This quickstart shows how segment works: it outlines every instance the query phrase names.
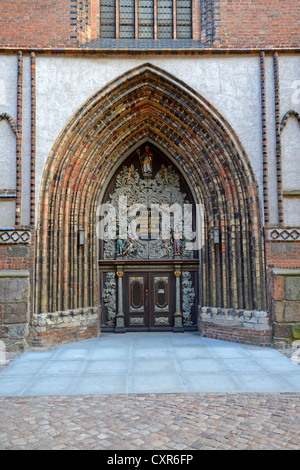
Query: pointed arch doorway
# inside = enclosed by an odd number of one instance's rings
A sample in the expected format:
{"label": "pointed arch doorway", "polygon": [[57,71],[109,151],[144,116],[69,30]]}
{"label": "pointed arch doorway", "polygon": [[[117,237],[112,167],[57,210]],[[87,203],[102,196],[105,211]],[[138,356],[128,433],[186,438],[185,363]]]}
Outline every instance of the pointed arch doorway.
{"label": "pointed arch doorway", "polygon": [[[238,137],[226,119],[200,94],[175,77],[151,64],[145,64],[128,72],[105,86],[84,104],[61,133],[53,147],[45,168],[39,202],[39,216],[36,237],[36,281],[34,313],[32,320],[32,335],[38,345],[61,340],[60,328],[64,328],[64,340],[96,336],[111,313],[102,314],[101,299],[109,298],[114,282],[117,296],[123,293],[127,273],[122,268],[129,260],[113,259],[101,259],[96,228],[98,223],[97,210],[99,203],[114,185],[123,166],[127,166],[126,179],[131,165],[126,160],[134,154],[133,173],[137,170],[140,182],[154,180],[161,170],[159,165],[150,177],[149,162],[145,162],[144,175],[137,153],[138,148],[142,157],[147,141],[153,156],[153,166],[160,160],[155,154],[160,150],[167,169],[170,164],[187,192],[193,190],[192,203],[203,205],[203,246],[200,251],[201,261],[196,257],[189,260],[190,264],[196,263],[200,281],[194,282],[196,301],[193,326],[198,313],[198,321],[205,319],[205,335],[230,338],[234,328],[238,339],[249,338],[257,343],[270,331],[259,324],[260,318],[266,323],[265,253],[262,218],[258,187],[250,161]],[[175,276],[180,259],[158,258],[167,264],[172,280],[173,303],[168,314],[169,328],[182,327],[182,321],[174,313],[183,313],[182,296],[179,309],[176,284],[184,282],[182,276]],[[147,257],[130,262],[134,273],[150,275],[142,282],[150,287],[156,259]],[[124,305],[117,298],[114,328],[125,328]],[[132,283],[133,308],[139,309],[141,298],[138,293],[139,285]],[[109,263],[114,266],[114,278],[103,279],[104,268]],[[154,324],[145,313],[144,319],[135,319],[136,323],[144,321],[146,329]],[[162,291],[159,304],[163,309]],[[143,269],[146,265],[151,267],[150,272]],[[163,284],[159,284],[158,290],[163,291]],[[102,298],[103,288],[108,294]],[[163,327],[164,318],[157,327]],[[135,253],[141,253],[141,245]]]}
{"label": "pointed arch doorway", "polygon": [[101,229],[99,246],[100,296],[102,303],[102,330],[119,332],[132,331],[163,331],[167,330],[180,331],[197,329],[197,310],[199,290],[199,261],[200,251],[196,237],[196,205],[192,190],[186,178],[178,168],[160,148],[147,140],[135,149],[118,168],[109,183],[102,199],[100,222]]}

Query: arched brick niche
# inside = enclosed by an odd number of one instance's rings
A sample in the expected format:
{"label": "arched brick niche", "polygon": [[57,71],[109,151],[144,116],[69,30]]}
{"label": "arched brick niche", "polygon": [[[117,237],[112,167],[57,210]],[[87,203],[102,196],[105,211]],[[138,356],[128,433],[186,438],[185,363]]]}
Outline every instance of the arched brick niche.
{"label": "arched brick niche", "polygon": [[[264,249],[260,208],[257,184],[247,156],[235,133],[221,115],[200,95],[179,80],[152,65],[145,64],[125,74],[109,84],[89,99],[76,114],[55,143],[45,169],[40,197],[37,233],[35,312],[33,320],[33,336],[41,342],[58,337],[59,325],[68,325],[71,338],[95,334],[99,323],[97,313],[99,303],[96,225],[96,211],[100,193],[115,169],[130,150],[147,139],[166,151],[188,178],[198,202],[205,206],[205,243],[202,252],[201,278],[202,292],[199,309],[199,319],[204,315],[206,319],[201,328],[206,335],[205,325],[215,325],[216,329],[229,329],[230,324],[247,331],[247,325],[241,322],[243,311],[250,313],[247,318],[255,327],[248,337],[266,333],[268,321],[264,317],[265,327],[261,327],[256,312],[265,310],[265,290]],[[215,245],[213,239],[213,227],[220,227],[220,244]],[[78,245],[78,229],[84,229],[85,237],[84,247]],[[213,318],[214,314],[224,316],[223,326],[217,326]],[[69,340],[68,334],[59,338]]]}

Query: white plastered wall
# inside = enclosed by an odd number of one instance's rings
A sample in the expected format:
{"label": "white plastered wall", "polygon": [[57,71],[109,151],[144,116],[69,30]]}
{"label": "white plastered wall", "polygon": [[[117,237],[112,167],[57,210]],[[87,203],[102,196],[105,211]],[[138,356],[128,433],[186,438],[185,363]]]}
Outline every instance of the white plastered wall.
{"label": "white plastered wall", "polygon": [[[30,162],[31,146],[30,142],[31,128],[31,99],[30,84],[31,80],[30,61],[30,57],[26,55],[23,59],[23,106],[22,111],[23,117],[22,150],[22,225],[29,225],[30,221]],[[17,54],[10,56],[0,56],[0,114],[5,113],[11,116],[15,123],[17,119],[17,77],[18,61]],[[0,189],[16,189],[16,138],[7,120],[0,121]],[[1,228],[13,228],[15,223],[15,201],[0,198],[0,224]]]}
{"label": "white plastered wall", "polygon": [[44,166],[55,140],[74,114],[88,98],[108,83],[124,73],[145,63],[151,63],[178,78],[200,93],[214,105],[217,109],[228,121],[236,132],[251,160],[260,188],[262,193],[261,129],[260,112],[260,86],[259,57],[235,56],[226,57],[222,56],[207,57],[203,56],[193,57],[174,57],[168,56],[158,57],[122,57],[112,56],[108,58],[82,58],[57,56],[51,57],[40,56],[37,60],[37,113],[38,117],[37,136],[37,175],[36,179],[37,199],[39,194]]}
{"label": "white plastered wall", "polygon": [[[16,138],[7,120],[0,121],[0,189],[5,189],[16,190]],[[17,56],[4,56],[0,58],[1,63],[0,70],[0,114],[6,113],[12,117],[16,123],[16,115],[17,105],[16,101],[17,79]],[[10,228],[14,227],[15,219],[15,201],[0,198],[0,226],[4,228]]]}
{"label": "white plastered wall", "polygon": [[[178,78],[197,91],[210,101],[232,126],[242,143],[251,161],[259,186],[262,200],[262,161],[260,79],[260,55],[200,56],[135,56],[88,57],[53,55],[49,56],[37,54],[37,151],[36,174],[36,207],[37,209],[43,173],[47,159],[56,140],[77,110],[95,93],[108,83],[124,73],[145,63],[151,63]],[[270,215],[272,226],[277,224],[276,144],[275,137],[273,60],[271,55],[266,57],[266,91],[268,146]],[[23,156],[22,223],[29,224],[30,158],[30,59],[27,54],[24,59],[23,126],[23,141],[22,150]],[[16,120],[17,54],[12,56],[0,55],[0,113],[7,112]],[[299,78],[300,57],[295,55],[279,55],[280,75],[281,109],[282,117],[290,108],[300,112],[300,105],[295,105],[292,100],[296,90],[292,86]],[[0,122],[0,142],[1,146],[0,159],[0,189],[15,189],[15,137],[6,122]],[[290,185],[290,178],[286,176],[286,172],[293,173],[291,164],[296,161],[296,178],[299,167],[299,140],[294,139],[298,123],[292,118],[283,133],[283,152],[284,184]]]}
{"label": "white plastered wall", "polygon": [[[283,192],[294,191],[300,192],[300,126],[298,122],[295,118],[290,118],[285,128],[282,133],[281,146],[282,144],[282,160],[283,182]],[[289,56],[285,56],[279,58],[280,82],[280,98],[281,120],[287,111],[294,110],[300,114],[300,60],[292,61]],[[300,197],[292,197],[286,196],[284,199],[284,213],[285,225],[291,227],[300,227]]]}

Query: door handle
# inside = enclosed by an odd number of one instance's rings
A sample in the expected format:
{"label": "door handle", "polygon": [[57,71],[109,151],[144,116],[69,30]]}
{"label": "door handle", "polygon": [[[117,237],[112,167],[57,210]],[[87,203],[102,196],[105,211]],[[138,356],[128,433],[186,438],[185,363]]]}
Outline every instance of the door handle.
{"label": "door handle", "polygon": [[148,291],[146,288],[145,293],[145,307],[148,308]]}

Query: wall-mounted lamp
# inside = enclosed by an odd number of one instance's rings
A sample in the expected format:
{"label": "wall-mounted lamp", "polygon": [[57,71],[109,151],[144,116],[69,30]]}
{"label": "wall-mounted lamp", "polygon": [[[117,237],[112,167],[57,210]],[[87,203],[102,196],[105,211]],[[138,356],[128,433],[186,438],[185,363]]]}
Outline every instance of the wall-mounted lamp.
{"label": "wall-mounted lamp", "polygon": [[216,244],[220,244],[220,228],[218,227],[214,227],[213,230],[214,243]]}
{"label": "wall-mounted lamp", "polygon": [[79,229],[78,236],[79,246],[84,246],[85,242],[85,230],[83,229]]}

